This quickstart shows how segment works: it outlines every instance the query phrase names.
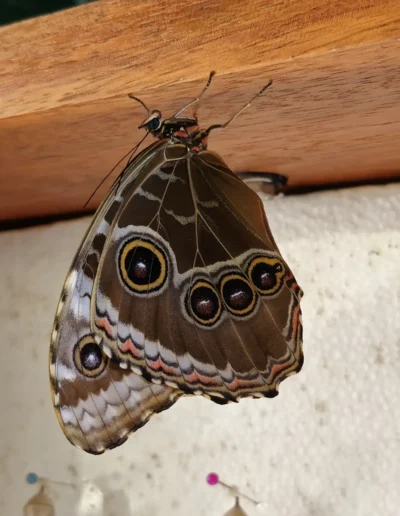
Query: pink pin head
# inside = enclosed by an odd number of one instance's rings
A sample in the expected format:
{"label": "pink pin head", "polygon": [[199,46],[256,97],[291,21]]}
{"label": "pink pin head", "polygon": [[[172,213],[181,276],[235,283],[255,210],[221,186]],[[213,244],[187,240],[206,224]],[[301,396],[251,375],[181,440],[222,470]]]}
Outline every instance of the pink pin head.
{"label": "pink pin head", "polygon": [[[231,485],[227,484],[219,479],[219,475],[214,472],[210,472],[206,478],[207,483],[211,486],[217,485],[218,484],[224,488],[229,490],[230,494],[235,497],[238,504],[239,497],[246,499],[252,503],[257,506],[261,504],[261,502],[257,501],[250,497],[240,492],[236,486]],[[235,512],[236,515],[240,513]],[[240,514],[245,514],[244,512]],[[233,512],[232,515],[233,516]]]}
{"label": "pink pin head", "polygon": [[212,486],[218,484],[219,482],[219,478],[218,474],[212,472],[208,474],[206,478],[207,483]]}

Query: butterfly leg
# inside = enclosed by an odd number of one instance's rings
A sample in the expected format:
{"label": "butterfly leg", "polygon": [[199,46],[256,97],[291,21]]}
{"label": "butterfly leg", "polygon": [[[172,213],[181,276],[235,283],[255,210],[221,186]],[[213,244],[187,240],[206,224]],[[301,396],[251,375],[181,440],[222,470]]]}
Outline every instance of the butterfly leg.
{"label": "butterfly leg", "polygon": [[250,187],[256,191],[260,191],[269,195],[274,196],[284,193],[288,181],[287,177],[280,174],[269,172],[257,172],[247,171],[245,172],[240,172],[236,175],[241,179]]}

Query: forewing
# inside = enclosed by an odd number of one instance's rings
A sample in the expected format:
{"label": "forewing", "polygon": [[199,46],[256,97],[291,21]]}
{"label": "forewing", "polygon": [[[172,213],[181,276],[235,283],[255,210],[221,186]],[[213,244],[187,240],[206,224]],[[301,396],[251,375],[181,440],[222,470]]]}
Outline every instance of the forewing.
{"label": "forewing", "polygon": [[[97,454],[123,443],[129,434],[145,424],[152,415],[165,409],[172,405],[182,393],[163,385],[155,385],[132,371],[122,369],[101,351],[91,330],[90,317],[90,307],[93,289],[93,283],[109,230],[124,198],[124,194],[143,173],[139,166],[136,172],[134,164],[131,170],[127,170],[124,181],[115,183],[104,202],[97,212],[75,258],[64,285],[56,316],[51,338],[50,355],[50,376],[52,396],[57,417],[66,436],[71,443],[90,453]],[[148,161],[147,153],[143,158]]]}

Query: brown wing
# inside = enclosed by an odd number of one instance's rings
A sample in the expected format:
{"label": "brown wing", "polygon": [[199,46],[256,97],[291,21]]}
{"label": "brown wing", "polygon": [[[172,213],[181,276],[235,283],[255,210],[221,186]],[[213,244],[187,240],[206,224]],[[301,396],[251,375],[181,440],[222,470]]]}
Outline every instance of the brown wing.
{"label": "brown wing", "polygon": [[183,146],[174,145],[173,152],[168,148],[163,162],[126,196],[108,236],[97,273],[92,301],[92,332],[96,334],[101,347],[122,367],[128,367],[156,383],[163,383],[189,393],[202,394],[222,403],[245,396],[275,396],[279,382],[302,367],[300,296],[301,291],[287,265],[282,258],[269,229],[261,201],[255,193],[233,174],[217,155],[205,151],[194,157],[188,155]]}
{"label": "brown wing", "polygon": [[[126,184],[130,185],[141,176],[129,175],[129,169],[124,181],[116,183],[99,209],[75,258],[64,285],[56,316],[51,338],[50,355],[50,379],[53,402],[58,420],[63,431],[72,444],[90,453],[98,454],[123,443],[129,434],[145,424],[154,413],[160,412],[173,404],[183,393],[163,385],[155,385],[130,370],[124,370],[106,356],[101,350],[91,332],[90,315],[90,305],[93,287],[93,281],[109,230],[120,206],[120,191],[124,191]],[[139,158],[147,161],[154,153],[150,150]],[[140,172],[140,165],[134,169]]]}

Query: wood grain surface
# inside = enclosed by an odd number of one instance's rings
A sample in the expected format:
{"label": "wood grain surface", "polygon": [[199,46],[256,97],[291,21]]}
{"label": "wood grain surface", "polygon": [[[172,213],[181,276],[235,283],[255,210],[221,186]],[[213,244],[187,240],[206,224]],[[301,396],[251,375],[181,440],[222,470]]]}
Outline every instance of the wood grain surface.
{"label": "wood grain surface", "polygon": [[[299,1],[257,0],[240,2],[201,0],[180,4],[161,1],[96,1],[96,3],[0,28],[0,220],[78,212],[98,183],[140,137],[137,127],[144,117],[143,109],[127,97],[127,92],[133,92],[168,115],[200,91],[211,69],[217,70],[217,77],[197,113],[203,125],[224,121],[270,78],[274,80],[272,88],[226,130],[214,133],[210,139],[210,148],[222,154],[233,170],[275,171],[289,176],[291,185],[328,184],[400,175],[400,1]],[[93,200],[90,208],[95,207],[106,192],[110,180]]]}

